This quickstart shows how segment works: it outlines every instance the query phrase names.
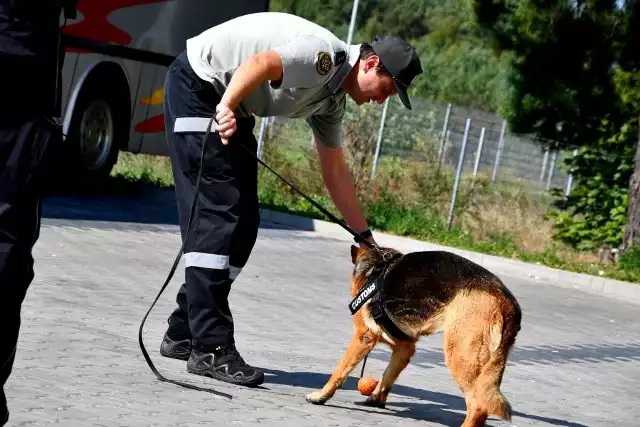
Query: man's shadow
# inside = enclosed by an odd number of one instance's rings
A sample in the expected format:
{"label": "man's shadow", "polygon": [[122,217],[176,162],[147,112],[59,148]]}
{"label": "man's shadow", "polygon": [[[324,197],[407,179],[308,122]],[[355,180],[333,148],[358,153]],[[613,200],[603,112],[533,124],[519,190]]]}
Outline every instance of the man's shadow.
{"label": "man's shadow", "polygon": [[[365,398],[355,403],[359,408],[347,408],[367,413],[374,411],[378,414],[387,414],[391,416],[439,423],[445,426],[458,427],[463,423],[466,415],[466,407],[464,399],[460,396],[420,389],[395,383],[385,409],[370,408],[361,405]],[[317,390],[323,388],[330,376],[326,374],[310,372],[288,372],[263,368],[266,376],[264,386],[268,388],[268,384],[277,384],[298,387],[303,387]],[[525,418],[563,427],[587,427],[586,425],[565,420],[551,418],[529,414],[513,410],[513,416]],[[341,389],[357,390],[357,378],[350,375]],[[394,401],[394,395],[419,399],[425,402],[418,402]],[[342,407],[329,400],[324,406]],[[492,426],[491,419],[487,421],[487,426]]]}

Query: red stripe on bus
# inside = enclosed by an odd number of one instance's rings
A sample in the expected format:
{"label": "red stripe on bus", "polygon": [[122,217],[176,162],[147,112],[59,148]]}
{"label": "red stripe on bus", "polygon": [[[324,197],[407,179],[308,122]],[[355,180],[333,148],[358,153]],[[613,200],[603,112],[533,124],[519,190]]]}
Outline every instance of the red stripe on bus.
{"label": "red stripe on bus", "polygon": [[[103,42],[124,45],[131,43],[132,38],[127,32],[120,29],[109,22],[108,17],[112,12],[129,7],[152,3],[164,2],[168,0],[78,0],[77,5],[77,10],[82,14],[83,18],[80,22],[71,24],[65,27],[64,33],[75,36]],[[71,48],[67,48],[67,52],[87,52],[86,50]]]}

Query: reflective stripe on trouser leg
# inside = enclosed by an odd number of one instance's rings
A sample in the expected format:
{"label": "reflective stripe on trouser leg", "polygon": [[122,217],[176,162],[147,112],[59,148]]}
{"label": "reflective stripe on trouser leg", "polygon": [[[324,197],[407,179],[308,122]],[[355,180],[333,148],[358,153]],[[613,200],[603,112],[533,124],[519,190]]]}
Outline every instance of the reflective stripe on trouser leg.
{"label": "reflective stripe on trouser leg", "polygon": [[223,269],[227,268],[229,271],[229,277],[232,281],[238,276],[242,268],[229,265],[229,257],[220,255],[211,254],[195,252],[190,252],[185,254],[185,267],[197,267],[215,269]]}
{"label": "reflective stripe on trouser leg", "polygon": [[238,276],[242,269],[242,267],[236,267],[228,264],[229,260],[229,256],[225,256],[195,252],[185,253],[185,267],[196,267],[216,269],[223,269],[228,268],[230,279],[234,279]]}
{"label": "reflective stripe on trouser leg", "polygon": [[187,252],[184,254],[185,260],[185,267],[197,267],[223,270],[229,267],[228,263],[229,257],[226,255],[221,255],[205,253],[195,252]]}
{"label": "reflective stripe on trouser leg", "polygon": [[[198,132],[205,133],[209,127],[209,122],[211,121],[211,117],[176,117],[174,125],[174,133],[194,132]],[[210,128],[211,132],[215,132],[216,126],[215,120],[213,121]]]}

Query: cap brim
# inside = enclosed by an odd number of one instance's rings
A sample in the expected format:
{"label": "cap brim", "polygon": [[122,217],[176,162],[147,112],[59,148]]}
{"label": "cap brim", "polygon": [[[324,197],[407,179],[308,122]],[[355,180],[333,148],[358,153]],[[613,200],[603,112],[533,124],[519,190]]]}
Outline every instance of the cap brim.
{"label": "cap brim", "polygon": [[412,109],[408,94],[405,88],[394,80],[394,84],[396,88],[397,93],[405,107],[410,110],[412,110]]}

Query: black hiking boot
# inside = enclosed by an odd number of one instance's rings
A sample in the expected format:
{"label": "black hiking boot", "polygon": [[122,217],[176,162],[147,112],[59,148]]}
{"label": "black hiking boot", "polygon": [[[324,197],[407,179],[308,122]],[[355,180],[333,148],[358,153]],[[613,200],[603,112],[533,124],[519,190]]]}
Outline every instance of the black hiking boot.
{"label": "black hiking boot", "polygon": [[160,347],[160,354],[165,357],[186,361],[188,360],[191,353],[192,346],[191,345],[191,338],[178,338],[172,339],[166,332]]}
{"label": "black hiking boot", "polygon": [[223,346],[218,346],[212,349],[203,348],[199,349],[193,348],[190,356],[187,362],[187,371],[190,373],[210,377],[222,381],[249,387],[256,387],[264,382],[264,373],[257,369],[248,365],[239,354],[234,344]]}

